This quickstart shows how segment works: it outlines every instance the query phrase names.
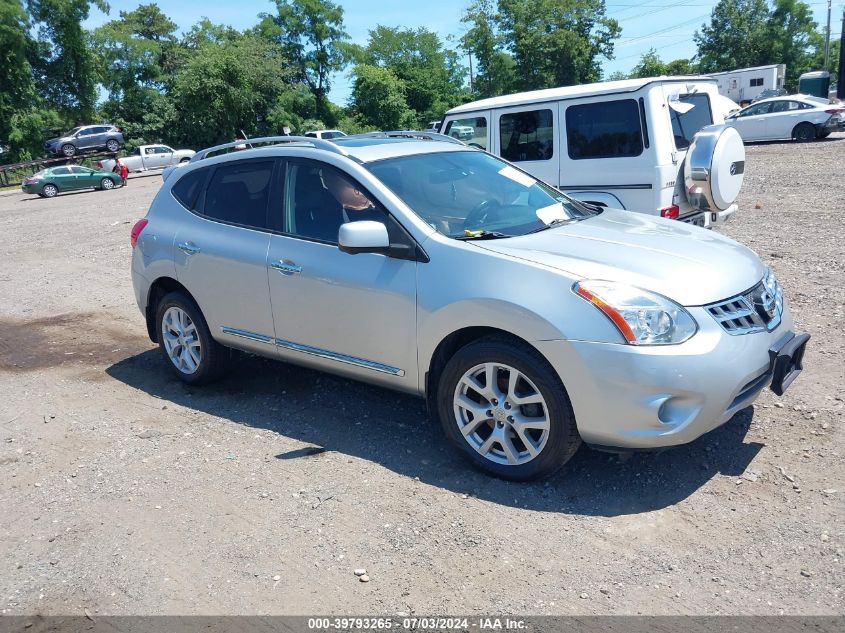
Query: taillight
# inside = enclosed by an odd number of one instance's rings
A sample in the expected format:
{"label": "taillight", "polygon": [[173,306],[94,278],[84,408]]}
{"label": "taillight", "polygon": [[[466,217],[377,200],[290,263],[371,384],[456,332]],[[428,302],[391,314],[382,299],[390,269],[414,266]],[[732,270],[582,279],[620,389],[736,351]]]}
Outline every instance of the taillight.
{"label": "taillight", "polygon": [[141,233],[148,223],[148,219],[141,219],[135,223],[131,231],[130,237],[131,245],[133,249],[136,247],[139,237]]}
{"label": "taillight", "polygon": [[102,162],[99,161],[95,163],[95,167],[98,169],[102,169],[103,167]]}
{"label": "taillight", "polygon": [[665,218],[672,219],[677,219],[680,213],[680,209],[678,205],[671,205],[671,206],[660,209],[660,216]]}
{"label": "taillight", "polygon": [[831,115],[838,114],[845,112],[845,109],[841,108],[833,108],[835,109],[831,109],[825,110],[826,113]]}

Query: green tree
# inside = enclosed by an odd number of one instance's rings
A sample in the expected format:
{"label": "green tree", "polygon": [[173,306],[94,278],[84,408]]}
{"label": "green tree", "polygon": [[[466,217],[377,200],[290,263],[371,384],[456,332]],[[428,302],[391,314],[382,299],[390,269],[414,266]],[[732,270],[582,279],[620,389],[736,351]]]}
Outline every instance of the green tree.
{"label": "green tree", "polygon": [[135,11],[120,11],[120,19],[111,21],[96,29],[92,34],[93,48],[101,60],[102,74],[101,83],[109,92],[109,101],[104,107],[110,118],[118,117],[125,120],[139,120],[152,107],[152,103],[161,97],[168,70],[174,69],[176,65],[178,42],[175,34],[178,27],[153,4],[139,6]]}
{"label": "green tree", "polygon": [[89,47],[87,34],[81,23],[88,18],[92,4],[107,13],[110,9],[105,0],[27,0],[27,7],[37,38],[34,53],[30,59],[39,92],[46,100],[75,122],[90,122],[95,110],[98,73],[94,58]]}
{"label": "green tree", "polygon": [[657,77],[663,75],[672,76],[694,74],[694,70],[691,65],[689,59],[677,59],[667,63],[663,62],[653,47],[641,56],[639,63],[632,70],[629,77],[634,78],[638,78]]}
{"label": "green tree", "polygon": [[491,82],[503,79],[510,84],[506,89],[516,88],[525,90],[577,84],[599,80],[601,76],[600,58],[612,58],[615,40],[621,31],[617,21],[606,16],[604,0],[498,0],[495,11],[491,0],[475,0],[464,14],[462,20],[471,26],[464,38],[465,45],[474,53],[479,62],[479,90],[482,94],[500,92]]}
{"label": "green tree", "polygon": [[516,73],[514,60],[511,55],[503,50],[504,40],[497,30],[496,22],[497,14],[492,0],[476,0],[467,7],[460,21],[470,26],[462,38],[463,47],[476,58],[476,67],[472,86],[475,96],[481,98],[496,96],[512,92],[516,89]]}
{"label": "green tree", "polygon": [[797,76],[807,68],[811,59],[813,36],[817,28],[808,5],[800,0],[720,0],[711,13],[710,23],[705,25],[693,36],[698,48],[698,62],[701,72],[717,72],[740,68],[779,63],[786,63],[786,86],[795,87]]}
{"label": "green tree", "polygon": [[3,69],[0,79],[0,145],[7,145],[12,127],[12,119],[15,114],[29,108],[35,100],[35,88],[28,56],[31,43],[27,35],[29,27],[27,16],[20,0],[6,0],[0,4],[0,65]]}
{"label": "green tree", "polygon": [[266,122],[281,96],[290,88],[284,83],[291,79],[283,70],[283,58],[279,48],[250,33],[218,42],[202,41],[168,84],[168,95],[175,109],[173,125],[174,142],[188,143],[199,146],[206,146],[232,139],[241,129],[249,135],[266,132]]}
{"label": "green tree", "polygon": [[653,47],[641,56],[640,61],[635,65],[630,74],[630,78],[640,78],[655,77],[666,74],[666,65],[662,61]]}
{"label": "green tree", "polygon": [[393,28],[380,25],[370,31],[367,45],[356,54],[362,66],[379,66],[390,70],[403,82],[408,106],[418,114],[421,119],[439,118],[446,109],[458,104],[461,100],[465,70],[458,61],[457,54],[453,51],[445,49],[440,39],[435,33],[424,28],[414,29]]}
{"label": "green tree", "polygon": [[416,114],[409,108],[406,98],[404,82],[389,69],[360,63],[354,70],[354,81],[351,100],[352,106],[364,122],[378,129],[387,130],[415,127],[417,123]]}
{"label": "green tree", "polygon": [[[326,96],[330,89],[330,74],[347,66],[347,48],[343,45],[348,38],[343,22],[343,7],[328,0],[276,0],[277,14],[273,16],[262,15],[263,20],[258,29],[260,35],[274,37],[282,47],[286,63],[292,63],[296,71],[296,78],[309,86],[316,97],[321,116],[327,119],[333,116]],[[326,120],[331,126],[334,121]]]}

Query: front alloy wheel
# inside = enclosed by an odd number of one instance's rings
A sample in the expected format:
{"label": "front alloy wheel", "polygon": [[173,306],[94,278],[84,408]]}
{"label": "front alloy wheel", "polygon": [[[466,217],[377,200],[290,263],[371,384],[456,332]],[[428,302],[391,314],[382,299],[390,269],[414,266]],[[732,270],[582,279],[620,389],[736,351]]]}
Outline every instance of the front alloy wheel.
{"label": "front alloy wheel", "polygon": [[527,463],[539,455],[547,443],[549,432],[548,408],[541,393],[530,379],[517,369],[506,364],[489,362],[477,365],[465,372],[455,390],[454,397],[454,416],[459,430],[471,447],[485,458],[497,464],[516,465]]}
{"label": "front alloy wheel", "polygon": [[512,339],[492,336],[472,342],[459,350],[448,361],[440,374],[435,395],[438,415],[445,434],[477,466],[495,476],[515,480],[526,480],[549,475],[557,470],[570,459],[581,443],[568,395],[556,372],[535,348]]}

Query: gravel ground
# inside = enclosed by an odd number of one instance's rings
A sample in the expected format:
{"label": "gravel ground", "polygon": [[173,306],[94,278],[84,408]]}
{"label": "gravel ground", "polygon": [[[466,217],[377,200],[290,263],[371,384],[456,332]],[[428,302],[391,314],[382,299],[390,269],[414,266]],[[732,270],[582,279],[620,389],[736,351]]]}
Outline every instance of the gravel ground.
{"label": "gravel ground", "polygon": [[[70,194],[51,201],[17,194],[0,196],[0,604],[3,614],[88,614],[524,613],[539,614],[843,614],[845,464],[843,460],[843,212],[843,134],[821,143],[751,145],[740,211],[723,232],[750,245],[776,270],[792,305],[798,327],[812,334],[804,373],[781,400],[768,391],[732,421],[688,446],[624,459],[583,449],[557,477],[535,484],[508,484],[477,473],[455,457],[417,399],[286,365],[247,357],[233,375],[212,388],[190,388],[171,380],[148,339],[130,290],[130,222],[144,214],[161,178],[133,178],[124,190]],[[371,581],[361,583],[353,572],[364,567]]]}

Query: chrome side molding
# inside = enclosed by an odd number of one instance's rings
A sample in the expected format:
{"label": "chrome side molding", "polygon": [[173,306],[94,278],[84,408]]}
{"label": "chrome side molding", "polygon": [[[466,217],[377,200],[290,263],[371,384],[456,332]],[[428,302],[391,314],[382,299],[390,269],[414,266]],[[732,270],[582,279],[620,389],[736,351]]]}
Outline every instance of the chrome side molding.
{"label": "chrome side molding", "polygon": [[226,334],[268,344],[273,344],[281,348],[299,352],[367,369],[400,377],[405,375],[405,370],[385,364],[324,349],[297,343],[235,328],[224,326],[220,330]]}

